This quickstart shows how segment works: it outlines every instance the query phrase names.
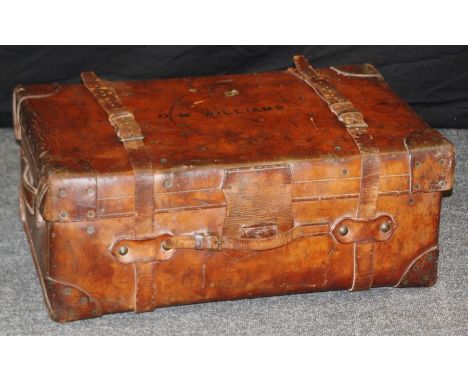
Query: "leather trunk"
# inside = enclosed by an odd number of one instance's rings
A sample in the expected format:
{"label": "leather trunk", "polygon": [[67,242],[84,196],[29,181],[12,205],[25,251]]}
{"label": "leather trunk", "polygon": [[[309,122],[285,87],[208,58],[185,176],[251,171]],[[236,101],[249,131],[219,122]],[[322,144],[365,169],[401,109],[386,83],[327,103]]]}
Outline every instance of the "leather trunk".
{"label": "leather trunk", "polygon": [[431,129],[391,90],[377,70],[368,64],[314,70],[303,57],[295,57],[295,67],[285,71],[236,75],[125,82],[105,82],[92,73],[83,73],[83,84],[60,85],[56,84],[18,86],[14,93],[15,134],[21,145],[22,174],[19,198],[23,223],[52,319],[63,322],[128,311],[141,312],[172,305],[330,290],[364,290],[374,287],[421,287],[434,285],[437,273],[439,219],[442,193],[453,188],[454,146],[436,130]]}

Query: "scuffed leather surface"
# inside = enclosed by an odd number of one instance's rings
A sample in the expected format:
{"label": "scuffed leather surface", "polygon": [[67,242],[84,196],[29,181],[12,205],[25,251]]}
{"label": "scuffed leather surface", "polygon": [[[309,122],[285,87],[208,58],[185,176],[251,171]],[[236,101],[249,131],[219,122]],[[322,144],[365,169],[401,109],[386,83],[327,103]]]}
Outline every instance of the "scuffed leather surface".
{"label": "scuffed leather surface", "polygon": [[[278,72],[253,75],[178,79],[160,81],[112,83],[122,101],[135,115],[145,136],[145,145],[154,167],[156,210],[222,206],[220,187],[225,167],[229,168],[239,163],[262,164],[289,163],[292,177],[293,200],[316,199],[357,196],[360,188],[360,169],[359,152],[352,138],[342,132],[342,126],[326,105],[306,84],[287,73]],[[25,102],[20,114],[26,142],[36,163],[36,177],[50,176],[50,188],[41,211],[48,220],[57,220],[61,205],[68,200],[56,197],[69,179],[78,176],[85,178],[96,177],[98,192],[96,216],[110,218],[134,212],[134,189],[133,174],[128,157],[101,107],[82,85],[61,86],[60,92],[45,99],[32,99]],[[349,99],[365,116],[370,133],[380,147],[381,163],[379,191],[384,194],[404,193],[410,190],[411,164],[408,159],[407,138],[427,130],[427,126],[379,79],[341,76],[332,70],[320,70],[321,74]],[[410,147],[415,156],[420,150],[433,156],[445,155],[446,161],[437,173],[425,172],[425,182],[440,184],[438,191],[452,188],[453,154],[450,143],[437,132],[431,132],[431,139]],[[69,220],[81,220],[84,216],[70,204],[68,214]],[[234,87],[240,92],[235,97],[225,97],[224,93]],[[31,91],[51,91],[46,85],[31,86]],[[83,140],[81,136],[93,136],[95,139]],[[426,188],[417,189],[413,192],[428,192]],[[242,128],[251,123],[254,129]],[[205,113],[221,113],[211,116]]]}

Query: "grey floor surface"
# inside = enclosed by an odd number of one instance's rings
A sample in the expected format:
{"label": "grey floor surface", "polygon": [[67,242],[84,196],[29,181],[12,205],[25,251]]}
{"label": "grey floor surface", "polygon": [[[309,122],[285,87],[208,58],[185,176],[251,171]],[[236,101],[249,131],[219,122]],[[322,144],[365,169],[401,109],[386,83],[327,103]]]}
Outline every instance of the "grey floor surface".
{"label": "grey floor surface", "polygon": [[468,335],[468,300],[467,296],[468,242],[468,130],[444,130],[443,133],[457,146],[457,164],[456,185],[452,195],[444,198],[440,236],[441,252],[439,264],[439,280],[433,288],[405,289],[382,288],[360,293],[338,292],[319,293],[164,308],[150,313],[138,314],[131,313],[112,315],[96,319],[64,324],[55,323],[48,316],[25,236],[18,216],[17,193],[19,174],[18,148],[11,129],[1,129],[0,134],[0,217],[1,231],[0,254],[0,335],[7,335]]}

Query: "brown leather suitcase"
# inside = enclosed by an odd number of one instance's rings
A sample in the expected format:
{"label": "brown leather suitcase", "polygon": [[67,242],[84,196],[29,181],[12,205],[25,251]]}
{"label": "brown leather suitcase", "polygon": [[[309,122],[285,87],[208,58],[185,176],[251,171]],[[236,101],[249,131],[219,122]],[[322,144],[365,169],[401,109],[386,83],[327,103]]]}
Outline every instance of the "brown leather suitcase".
{"label": "brown leather suitcase", "polygon": [[294,57],[295,68],[279,72],[131,82],[106,82],[92,73],[82,73],[83,84],[18,86],[14,93],[15,133],[21,143],[22,177],[20,192],[21,214],[51,317],[62,322],[128,311],[142,312],[169,305],[329,290],[361,291],[374,287],[430,287],[436,280],[438,252],[438,229],[442,192],[453,188],[454,147],[438,132],[428,127],[388,86],[377,70],[369,64],[314,70],[302,56]]}

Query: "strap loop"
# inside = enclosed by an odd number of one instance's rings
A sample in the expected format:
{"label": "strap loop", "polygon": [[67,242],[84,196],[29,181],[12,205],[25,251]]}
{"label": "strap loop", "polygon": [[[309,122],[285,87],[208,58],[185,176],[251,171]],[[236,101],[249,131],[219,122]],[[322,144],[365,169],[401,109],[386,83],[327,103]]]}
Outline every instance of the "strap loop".
{"label": "strap loop", "polygon": [[[134,174],[135,194],[135,239],[142,239],[153,236],[154,231],[154,173],[151,159],[144,147],[141,129],[132,112],[126,110],[115,90],[109,83],[101,79],[94,72],[86,72],[81,75],[83,83],[92,94],[104,110],[108,114],[109,120],[126,151]],[[154,267],[152,263],[135,264],[136,281],[135,311],[141,312],[154,310],[155,306],[154,275]]]}
{"label": "strap loop", "polygon": [[[328,105],[331,111],[346,128],[359,150],[361,158],[361,179],[359,200],[356,215],[357,219],[374,219],[376,213],[380,178],[380,153],[368,131],[368,126],[364,120],[362,113],[355,109],[354,105],[312,67],[304,56],[295,56],[294,61],[296,68],[292,73],[309,85]],[[368,289],[372,286],[374,270],[374,255],[375,247],[373,238],[366,242],[354,243],[354,272],[353,283],[350,289],[351,291]]]}

